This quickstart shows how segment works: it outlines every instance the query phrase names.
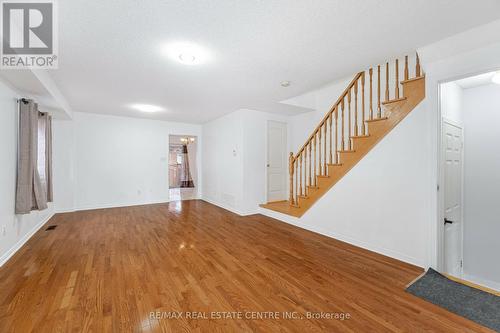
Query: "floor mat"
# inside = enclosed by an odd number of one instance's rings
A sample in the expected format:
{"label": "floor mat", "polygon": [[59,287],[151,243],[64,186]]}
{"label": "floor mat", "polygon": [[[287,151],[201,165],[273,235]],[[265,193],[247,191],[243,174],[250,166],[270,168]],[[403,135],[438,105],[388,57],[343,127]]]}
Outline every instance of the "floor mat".
{"label": "floor mat", "polygon": [[407,292],[430,302],[494,330],[500,332],[500,297],[475,288],[470,287],[451,280],[430,268],[424,275],[407,288]]}

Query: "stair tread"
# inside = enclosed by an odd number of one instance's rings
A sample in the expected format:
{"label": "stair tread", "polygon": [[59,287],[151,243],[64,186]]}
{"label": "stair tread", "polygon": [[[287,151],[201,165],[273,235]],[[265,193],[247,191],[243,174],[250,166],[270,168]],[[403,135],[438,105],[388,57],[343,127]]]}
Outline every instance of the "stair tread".
{"label": "stair tread", "polygon": [[375,122],[384,120],[388,120],[388,117],[380,117],[382,118],[377,118],[366,120],[364,121],[368,123],[372,122]]}
{"label": "stair tread", "polygon": [[382,102],[382,105],[385,105],[398,102],[403,101],[404,101],[408,98],[406,97],[402,97],[400,98],[394,99]]}
{"label": "stair tread", "polygon": [[330,178],[330,176],[328,175],[317,175],[318,178]]}
{"label": "stair tread", "polygon": [[284,214],[290,215],[296,217],[298,217],[302,215],[301,213],[301,209],[298,207],[293,206],[295,205],[290,205],[289,201],[285,201],[281,202],[278,202],[265,204],[261,204],[260,207],[278,212]]}
{"label": "stair tread", "polygon": [[330,163],[326,165],[330,166],[341,166],[344,164],[340,163]]}
{"label": "stair tread", "polygon": [[367,138],[371,136],[368,134],[365,135],[363,135],[351,136],[351,139],[362,138]]}
{"label": "stair tread", "polygon": [[339,150],[336,152],[341,153],[353,153],[357,151],[353,150]]}
{"label": "stair tread", "polygon": [[406,80],[401,81],[401,82],[399,83],[404,84],[415,81],[420,80],[425,78],[425,75],[421,75],[423,76],[416,77]]}

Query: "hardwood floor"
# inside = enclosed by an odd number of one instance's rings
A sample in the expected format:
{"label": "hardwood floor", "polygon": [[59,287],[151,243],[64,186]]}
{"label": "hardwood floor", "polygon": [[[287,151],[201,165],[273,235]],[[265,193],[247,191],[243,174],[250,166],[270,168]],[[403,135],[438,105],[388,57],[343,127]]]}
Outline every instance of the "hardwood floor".
{"label": "hardwood floor", "polygon": [[[404,287],[423,271],[419,268],[259,215],[241,217],[202,201],[185,201],[166,204],[88,211],[55,215],[47,225],[58,225],[54,231],[40,230],[13,258],[0,269],[0,332],[143,332],[155,331],[178,332],[389,332],[491,332],[476,324],[406,293]],[[180,318],[165,318],[180,310]],[[320,318],[322,312],[334,318]],[[259,320],[258,316],[277,317]],[[302,318],[313,312],[314,318]],[[296,319],[283,318],[287,313]]]}

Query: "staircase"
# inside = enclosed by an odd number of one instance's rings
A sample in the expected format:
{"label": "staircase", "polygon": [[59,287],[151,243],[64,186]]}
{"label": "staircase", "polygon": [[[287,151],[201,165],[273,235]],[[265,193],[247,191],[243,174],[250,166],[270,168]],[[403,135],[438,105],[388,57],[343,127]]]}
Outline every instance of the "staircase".
{"label": "staircase", "polygon": [[[425,98],[425,77],[421,70],[418,55],[413,59],[404,56],[404,67],[401,75],[399,69],[399,58],[391,63],[387,62],[384,66],[378,65],[375,70],[371,68],[356,75],[332,107],[296,154],[290,153],[289,160],[289,200],[270,202],[260,207],[297,217],[301,216],[360,161],[367,153]],[[409,63],[414,61],[415,65],[414,76],[410,77]],[[383,90],[384,100],[380,97]]]}

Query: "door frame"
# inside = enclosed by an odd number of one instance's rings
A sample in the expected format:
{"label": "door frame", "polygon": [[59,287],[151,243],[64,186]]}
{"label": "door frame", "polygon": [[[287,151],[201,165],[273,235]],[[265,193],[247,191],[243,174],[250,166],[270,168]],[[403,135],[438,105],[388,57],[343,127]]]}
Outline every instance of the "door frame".
{"label": "door frame", "polygon": [[[461,252],[460,254],[462,262],[460,273],[461,277],[463,276],[464,258],[464,189],[464,174],[465,140],[463,123],[455,121],[443,116],[440,111],[439,142],[439,150],[438,191],[438,210],[439,214],[438,227],[438,247],[438,270],[444,272],[445,272],[445,248],[444,217],[444,200],[445,192],[444,188],[445,184],[444,180],[445,144],[443,138],[444,128],[445,124],[457,127],[461,129],[462,142],[461,157],[461,180],[460,178],[461,196],[460,201],[461,207],[460,211],[461,229]],[[441,110],[441,97],[439,97],[439,104]]]}
{"label": "door frame", "polygon": [[[265,202],[267,203],[269,202],[268,189],[269,186],[268,181],[268,169],[267,165],[269,164],[269,129],[270,123],[278,123],[284,125],[286,133],[285,134],[285,141],[284,145],[285,157],[286,158],[289,147],[288,146],[289,134],[288,123],[284,121],[268,119],[266,123],[265,140],[265,165],[263,166],[265,170],[264,174],[265,176],[264,186],[265,194]],[[287,164],[286,163],[284,172],[285,176],[285,196],[284,200],[287,200],[286,194],[288,193],[289,189],[287,178],[288,172]]]}
{"label": "door frame", "polygon": [[[168,202],[172,201],[171,200],[170,195],[170,172],[169,168],[170,164],[170,146],[172,142],[172,137],[191,137],[195,138],[196,148],[196,152],[195,156],[196,160],[196,167],[195,171],[196,175],[191,174],[195,183],[194,191],[195,195],[193,196],[197,199],[200,198],[201,190],[201,173],[200,175],[201,169],[200,167],[201,163],[201,139],[200,141],[201,135],[199,134],[178,134],[174,133],[168,133],[167,150],[167,155],[165,159],[167,163],[167,181],[168,185],[167,192]],[[180,200],[186,200],[185,198]]]}

